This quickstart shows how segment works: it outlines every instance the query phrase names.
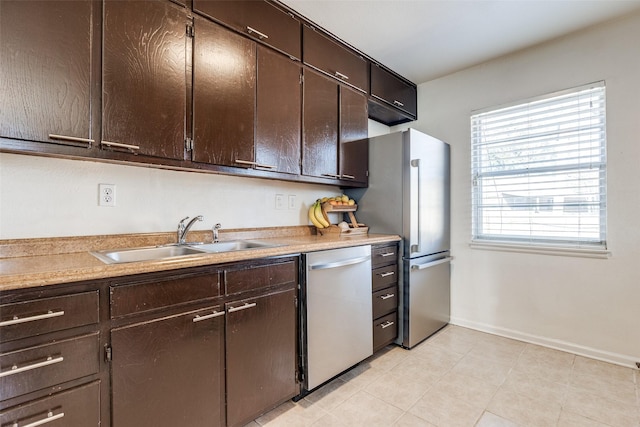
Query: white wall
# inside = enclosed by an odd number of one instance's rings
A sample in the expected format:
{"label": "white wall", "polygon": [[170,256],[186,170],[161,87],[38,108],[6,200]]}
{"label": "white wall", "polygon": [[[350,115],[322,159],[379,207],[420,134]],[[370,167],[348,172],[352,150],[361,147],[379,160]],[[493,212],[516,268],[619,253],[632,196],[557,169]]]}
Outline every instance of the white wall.
{"label": "white wall", "polygon": [[[193,230],[209,229],[219,221],[224,228],[238,228],[308,225],[307,209],[318,197],[340,194],[340,188],[331,186],[168,170],[94,162],[0,153],[0,239],[10,239],[173,231],[182,217],[202,214],[205,220],[194,225]],[[100,183],[116,184],[116,207],[98,207],[98,187]],[[390,128],[369,120],[369,133],[375,135],[388,132]],[[285,209],[275,209],[275,194],[283,194],[285,201]],[[295,195],[295,209],[287,209],[288,195]]]}
{"label": "white wall", "polygon": [[[458,324],[557,347],[628,365],[640,360],[640,225],[640,57],[637,46],[640,39],[640,13],[596,27],[423,84],[418,87],[419,120],[410,126],[449,142],[452,148],[452,254],[455,258],[452,268],[452,321]],[[612,253],[610,259],[595,259],[488,251],[470,248],[471,224],[470,129],[469,119],[471,111],[598,81],[605,80],[607,102],[608,185],[608,247]]]}

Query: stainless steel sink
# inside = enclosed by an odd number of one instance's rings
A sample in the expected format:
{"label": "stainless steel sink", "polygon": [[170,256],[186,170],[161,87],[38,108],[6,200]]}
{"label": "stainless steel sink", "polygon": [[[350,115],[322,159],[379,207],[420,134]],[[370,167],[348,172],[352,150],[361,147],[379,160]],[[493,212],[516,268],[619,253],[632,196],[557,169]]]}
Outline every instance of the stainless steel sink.
{"label": "stainless steel sink", "polygon": [[189,246],[185,246],[169,245],[171,246],[147,247],[115,250],[95,251],[90,253],[107,264],[122,263],[156,260],[160,260],[178,257],[196,255],[203,255],[207,253]]}
{"label": "stainless steel sink", "polygon": [[89,252],[94,256],[107,264],[114,264],[145,261],[155,261],[180,257],[204,255],[211,253],[218,253],[234,251],[238,251],[261,248],[276,247],[282,245],[246,240],[237,240],[233,241],[228,241],[204,244],[172,245],[153,247],[146,247],[125,249],[97,251]]}
{"label": "stainless steel sink", "polygon": [[190,247],[210,253],[216,253],[234,251],[263,248],[277,247],[282,245],[269,243],[247,240],[236,240],[232,241],[226,241],[204,244],[198,244],[190,245]]}

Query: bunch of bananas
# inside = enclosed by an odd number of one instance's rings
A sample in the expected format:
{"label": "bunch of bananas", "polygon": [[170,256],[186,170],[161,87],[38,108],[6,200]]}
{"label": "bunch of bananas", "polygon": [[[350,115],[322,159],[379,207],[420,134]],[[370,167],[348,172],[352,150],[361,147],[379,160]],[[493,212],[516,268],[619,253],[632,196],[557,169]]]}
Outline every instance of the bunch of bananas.
{"label": "bunch of bananas", "polygon": [[325,218],[324,213],[322,209],[322,203],[319,198],[309,209],[308,215],[309,219],[317,228],[321,229],[329,227],[330,225],[329,221]]}

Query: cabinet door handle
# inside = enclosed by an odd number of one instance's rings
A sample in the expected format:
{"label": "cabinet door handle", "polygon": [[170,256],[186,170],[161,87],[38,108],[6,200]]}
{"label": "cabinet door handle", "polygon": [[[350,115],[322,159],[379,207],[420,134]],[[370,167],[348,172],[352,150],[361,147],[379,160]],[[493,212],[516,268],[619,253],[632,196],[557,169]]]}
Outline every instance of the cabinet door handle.
{"label": "cabinet door handle", "polygon": [[26,365],[22,367],[18,367],[17,365],[13,365],[10,369],[0,373],[0,378],[39,368],[58,363],[62,362],[65,359],[61,356],[54,358],[50,356],[43,361],[31,364],[32,365]]}
{"label": "cabinet door handle", "polygon": [[395,252],[388,252],[390,253],[385,253],[379,254],[379,256],[384,257],[392,256],[395,255]]}
{"label": "cabinet door handle", "polygon": [[136,145],[125,144],[116,142],[104,141],[105,140],[101,141],[101,145],[109,147],[120,148],[126,149],[132,151],[138,151],[140,148],[140,146]]}
{"label": "cabinet door handle", "polygon": [[91,146],[95,141],[95,140],[87,138],[75,137],[63,135],[51,134],[47,134],[50,139],[65,141],[80,143],[85,143],[88,145],[87,148],[90,148]]}
{"label": "cabinet door handle", "polygon": [[345,80],[349,80],[349,77],[346,75],[338,71],[335,71],[335,76],[341,79]]}
{"label": "cabinet door handle", "polygon": [[0,327],[7,326],[35,321],[52,318],[64,315],[66,313],[62,310],[58,311],[53,311],[49,310],[47,313],[43,314],[20,318],[17,316],[15,316],[11,319],[0,322]]}
{"label": "cabinet door handle", "polygon": [[383,330],[384,329],[393,325],[396,322],[391,321],[387,321],[384,323],[380,324],[380,326]]}
{"label": "cabinet door handle", "polygon": [[246,27],[246,28],[249,34],[253,33],[255,34],[261,39],[266,39],[270,38],[265,34],[249,26]]}
{"label": "cabinet door handle", "polygon": [[242,160],[237,159],[233,162],[240,164],[253,166],[261,168],[272,169],[276,167],[272,165],[261,164],[257,162]]}
{"label": "cabinet door handle", "polygon": [[195,316],[192,320],[193,324],[199,322],[226,315],[224,311],[218,312],[219,311],[214,311],[213,313],[206,315],[195,315]]}
{"label": "cabinet door handle", "polygon": [[355,176],[346,174],[342,174],[341,177],[341,178],[346,179],[351,179],[351,180],[355,179]]}
{"label": "cabinet door handle", "polygon": [[404,104],[401,102],[397,100],[395,100],[394,99],[393,104],[400,107],[404,107]]}
{"label": "cabinet door handle", "polygon": [[391,272],[380,273],[380,275],[382,278],[394,275],[396,273],[393,271],[389,271]]}
{"label": "cabinet door handle", "polygon": [[254,303],[245,303],[244,305],[236,307],[230,307],[228,310],[229,313],[247,309],[255,307],[258,304]]}
{"label": "cabinet door handle", "polygon": [[396,295],[394,294],[388,294],[384,295],[380,296],[380,297],[382,300],[386,300],[390,298],[392,298]]}
{"label": "cabinet door handle", "polygon": [[34,427],[43,425],[54,421],[63,418],[65,414],[62,412],[54,415],[53,412],[48,412],[46,418],[41,419],[28,424],[22,425],[23,426],[19,425],[16,421],[15,423],[10,425],[10,427]]}
{"label": "cabinet door handle", "polygon": [[333,174],[325,173],[327,174],[322,174],[322,176],[331,177],[331,178],[340,179],[341,176],[337,174]]}

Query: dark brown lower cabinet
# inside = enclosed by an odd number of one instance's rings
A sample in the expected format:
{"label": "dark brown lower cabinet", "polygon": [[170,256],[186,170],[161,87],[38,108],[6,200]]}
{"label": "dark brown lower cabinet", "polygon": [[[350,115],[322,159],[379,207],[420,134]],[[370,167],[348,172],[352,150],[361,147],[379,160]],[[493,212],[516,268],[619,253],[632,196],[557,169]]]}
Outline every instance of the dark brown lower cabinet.
{"label": "dark brown lower cabinet", "polygon": [[297,394],[296,371],[296,289],[290,289],[253,298],[248,298],[226,304],[227,314],[226,325],[227,422],[228,426],[242,426],[267,410]]}
{"label": "dark brown lower cabinet", "polygon": [[0,426],[32,426],[45,425],[49,427],[87,427],[100,425],[100,382],[97,381],[84,385],[40,399],[0,412]]}
{"label": "dark brown lower cabinet", "polygon": [[224,423],[224,313],[220,305],[208,308],[117,328],[111,331],[112,363],[111,370],[112,392],[112,427],[145,426],[220,426]]}

